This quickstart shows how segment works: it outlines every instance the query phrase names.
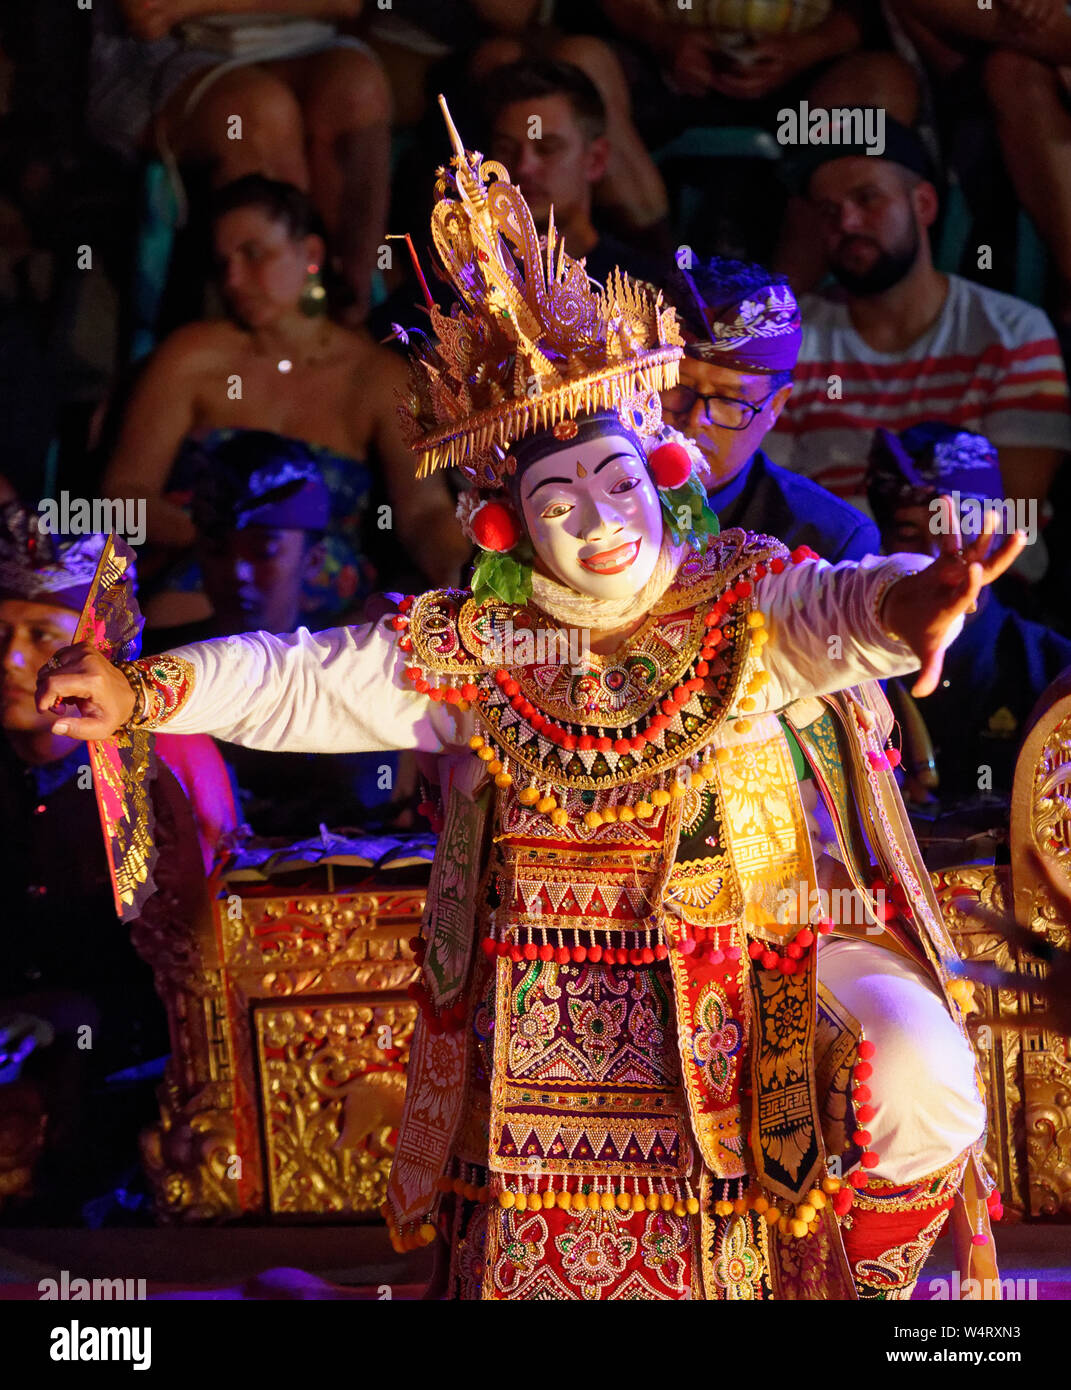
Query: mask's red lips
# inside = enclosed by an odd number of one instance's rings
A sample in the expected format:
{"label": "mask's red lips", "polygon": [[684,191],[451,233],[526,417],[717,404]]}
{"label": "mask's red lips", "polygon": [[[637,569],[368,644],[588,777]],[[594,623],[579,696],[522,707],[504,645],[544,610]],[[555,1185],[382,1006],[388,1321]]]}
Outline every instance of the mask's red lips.
{"label": "mask's red lips", "polygon": [[579,562],[588,570],[601,575],[615,575],[621,573],[635,562],[641,546],[641,540],[635,540],[609,550],[600,552],[588,558],[581,558]]}

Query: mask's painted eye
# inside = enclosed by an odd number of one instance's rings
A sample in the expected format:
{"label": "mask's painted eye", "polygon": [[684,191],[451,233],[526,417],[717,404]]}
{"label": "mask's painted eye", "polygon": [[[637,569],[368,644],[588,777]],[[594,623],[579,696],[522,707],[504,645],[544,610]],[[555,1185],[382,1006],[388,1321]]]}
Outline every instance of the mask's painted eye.
{"label": "mask's painted eye", "polygon": [[540,513],[542,519],[546,520],[559,519],[569,513],[572,509],[572,504],[560,502],[559,503],[551,504]]}
{"label": "mask's painted eye", "polygon": [[639,485],[640,479],[636,477],[627,476],[619,480],[610,490],[611,495],[616,495],[626,493],[632,490]]}

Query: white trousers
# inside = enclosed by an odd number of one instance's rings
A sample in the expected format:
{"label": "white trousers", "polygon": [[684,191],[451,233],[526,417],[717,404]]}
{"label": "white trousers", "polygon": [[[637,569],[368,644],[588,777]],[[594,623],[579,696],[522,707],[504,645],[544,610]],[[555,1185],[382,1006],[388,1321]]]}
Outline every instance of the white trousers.
{"label": "white trousers", "polygon": [[818,979],[861,1024],[866,1038],[874,1043],[873,1074],[869,1082],[876,1114],[865,1126],[873,1136],[869,1147],[881,1157],[873,1176],[898,1184],[913,1182],[949,1164],[979,1138],[986,1125],[985,1109],[976,1083],[974,1053],[950,1017],[943,999],[922,969],[903,957],[864,940],[819,939]]}

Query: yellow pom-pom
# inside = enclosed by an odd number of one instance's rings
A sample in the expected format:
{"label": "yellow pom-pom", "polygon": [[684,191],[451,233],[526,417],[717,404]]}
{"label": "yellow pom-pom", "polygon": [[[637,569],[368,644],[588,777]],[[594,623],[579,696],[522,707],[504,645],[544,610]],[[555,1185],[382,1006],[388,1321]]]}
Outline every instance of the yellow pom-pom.
{"label": "yellow pom-pom", "polygon": [[542,1203],[543,1209],[548,1210],[554,1209],[559,1204],[558,1195],[554,1190],[547,1190],[542,1195]]}
{"label": "yellow pom-pom", "polygon": [[515,1209],[523,1213],[528,1208],[528,1195],[522,1192],[517,1194],[515,1200]]}
{"label": "yellow pom-pom", "polygon": [[655,1211],[659,1209],[659,1198],[657,1194],[653,1193],[649,1193],[645,1199],[645,1206],[648,1211]]}
{"label": "yellow pom-pom", "polygon": [[817,1215],[817,1210],[809,1203],[806,1202],[797,1207],[796,1212],[797,1219],[809,1225],[811,1221],[815,1219]]}
{"label": "yellow pom-pom", "polygon": [[489,762],[495,758],[495,753],[494,749],[488,746],[483,746],[477,751],[477,755],[482,761]]}
{"label": "yellow pom-pom", "polygon": [[655,811],[655,807],[650,800],[641,800],[636,804],[635,809],[636,816],[642,819],[646,819],[652,816]]}
{"label": "yellow pom-pom", "polygon": [[662,788],[658,788],[651,793],[650,801],[656,806],[662,806],[668,804],[671,798],[669,793]]}
{"label": "yellow pom-pom", "polygon": [[833,1194],[839,1191],[842,1185],[841,1179],[835,1176],[829,1175],[822,1180],[821,1186],[823,1191],[829,1194]]}
{"label": "yellow pom-pom", "polygon": [[733,723],[733,728],[738,735],[743,735],[749,732],[751,728],[751,722],[743,718],[738,718]]}
{"label": "yellow pom-pom", "polygon": [[597,811],[591,810],[584,815],[584,823],[589,828],[594,829],[600,826],[603,822],[603,816]]}
{"label": "yellow pom-pom", "polygon": [[749,696],[742,698],[738,703],[738,708],[746,712],[753,712],[756,708],[756,701]]}
{"label": "yellow pom-pom", "polygon": [[699,1212],[700,1206],[698,1199],[694,1197],[689,1197],[685,1203],[686,1213],[690,1215],[695,1215]]}
{"label": "yellow pom-pom", "polygon": [[569,819],[568,812],[561,808],[557,808],[550,813],[550,819],[552,824],[557,827],[563,827],[568,824]]}
{"label": "yellow pom-pom", "polygon": [[603,822],[608,823],[614,823],[618,818],[618,810],[613,806],[607,806],[601,813]]}
{"label": "yellow pom-pom", "polygon": [[804,1238],[808,1233],[808,1225],[804,1220],[797,1219],[790,1221],[790,1229],[792,1236],[798,1239]]}
{"label": "yellow pom-pom", "polygon": [[723,746],[720,746],[715,749],[715,758],[717,762],[724,763],[728,761],[731,757],[731,753],[729,749]]}
{"label": "yellow pom-pom", "polygon": [[556,1205],[561,1209],[567,1211],[572,1208],[574,1201],[574,1194],[564,1190],[563,1192],[556,1194]]}
{"label": "yellow pom-pom", "polygon": [[423,1223],[419,1229],[419,1235],[424,1244],[429,1244],[435,1240],[437,1233],[436,1228],[429,1223]]}
{"label": "yellow pom-pom", "polygon": [[685,784],[676,779],[670,785],[670,795],[672,799],[681,799],[686,795],[688,788]]}
{"label": "yellow pom-pom", "polygon": [[622,1192],[617,1195],[616,1200],[616,1205],[618,1209],[624,1212],[629,1210],[631,1205],[631,1199],[628,1193]]}
{"label": "yellow pom-pom", "polygon": [[538,801],[540,794],[537,788],[530,786],[521,790],[518,794],[518,800],[523,805],[533,805]]}
{"label": "yellow pom-pom", "polygon": [[536,809],[541,813],[547,813],[551,812],[557,808],[558,803],[555,797],[548,795],[541,796],[536,804]]}
{"label": "yellow pom-pom", "polygon": [[501,1191],[498,1198],[500,1207],[506,1209],[510,1209],[514,1207],[516,1203],[516,1195],[509,1191]]}
{"label": "yellow pom-pom", "polygon": [[479,750],[485,746],[485,740],[479,734],[470,737],[468,746],[473,750]]}
{"label": "yellow pom-pom", "polygon": [[632,1194],[630,1202],[632,1212],[639,1212],[646,1209],[646,1203],[643,1195],[637,1192]]}
{"label": "yellow pom-pom", "polygon": [[503,771],[503,764],[498,758],[492,758],[487,764],[487,770],[490,775],[495,776]]}
{"label": "yellow pom-pom", "polygon": [[964,1011],[969,1011],[973,1004],[974,988],[973,983],[966,979],[959,978],[953,980],[948,986],[948,993]]}
{"label": "yellow pom-pom", "polygon": [[753,649],[761,649],[769,640],[769,633],[764,629],[759,629],[751,632],[751,642]]}
{"label": "yellow pom-pom", "polygon": [[677,1200],[673,1206],[673,1213],[679,1217],[683,1217],[687,1215],[687,1207],[684,1200]]}
{"label": "yellow pom-pom", "polygon": [[457,710],[462,713],[467,713],[471,706],[469,701],[462,699],[457,702],[456,707]]}
{"label": "yellow pom-pom", "polygon": [[708,781],[715,775],[715,763],[713,760],[703,761],[698,770],[698,775]]}
{"label": "yellow pom-pom", "polygon": [[765,623],[765,618],[762,612],[754,610],[747,614],[746,621],[748,626],[755,629],[762,628]]}
{"label": "yellow pom-pom", "polygon": [[769,1210],[769,1203],[764,1195],[760,1194],[753,1198],[751,1204],[752,1208],[757,1214],[761,1215],[765,1213]]}
{"label": "yellow pom-pom", "polygon": [[636,811],[631,807],[626,805],[618,808],[617,815],[620,822],[632,822],[636,817]]}
{"label": "yellow pom-pom", "polygon": [[759,670],[753,674],[749,682],[748,688],[750,693],[756,694],[769,683],[770,679],[769,673],[765,670]]}
{"label": "yellow pom-pom", "polygon": [[612,1192],[607,1192],[600,1195],[600,1208],[605,1211],[610,1211],[614,1209],[616,1205],[616,1198]]}
{"label": "yellow pom-pom", "polygon": [[778,1231],[783,1235],[787,1235],[791,1234],[791,1221],[789,1217],[785,1215],[781,1215],[778,1220],[777,1225]]}
{"label": "yellow pom-pom", "polygon": [[816,1188],[810,1191],[806,1196],[806,1202],[816,1209],[822,1209],[827,1203],[827,1199],[824,1193],[820,1189]]}
{"label": "yellow pom-pom", "polygon": [[771,1229],[780,1223],[780,1213],[775,1207],[769,1207],[763,1214],[763,1218]]}
{"label": "yellow pom-pom", "polygon": [[716,1215],[726,1216],[732,1214],[733,1210],[733,1203],[727,1200],[717,1200],[714,1209]]}
{"label": "yellow pom-pom", "polygon": [[675,1203],[675,1199],[671,1193],[662,1193],[659,1198],[659,1206],[663,1211],[668,1212],[672,1210]]}
{"label": "yellow pom-pom", "polygon": [[512,775],[505,770],[496,775],[494,779],[496,786],[503,789],[509,787],[513,781]]}
{"label": "yellow pom-pom", "polygon": [[528,1210],[537,1212],[543,1209],[544,1203],[542,1195],[537,1192],[528,1196],[527,1202]]}

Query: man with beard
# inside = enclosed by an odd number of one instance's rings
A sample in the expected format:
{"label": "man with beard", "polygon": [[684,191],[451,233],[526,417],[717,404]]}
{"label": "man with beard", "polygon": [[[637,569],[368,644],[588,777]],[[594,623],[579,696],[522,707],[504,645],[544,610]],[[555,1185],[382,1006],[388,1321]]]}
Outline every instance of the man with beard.
{"label": "man with beard", "polygon": [[925,152],[914,133],[889,119],[884,157],[872,157],[851,143],[810,148],[799,169],[804,190],[821,215],[830,267],[843,291],[838,297],[803,296],[801,307],[804,328],[794,392],[766,446],[774,461],[805,475],[865,509],[864,477],[872,436],[878,426],[899,432],[926,421],[941,421],[987,436],[999,449],[1005,494],[1043,501],[1071,439],[1067,382],[1052,324],[1043,312],[1023,301],[934,268],[930,238],[939,203]]}

